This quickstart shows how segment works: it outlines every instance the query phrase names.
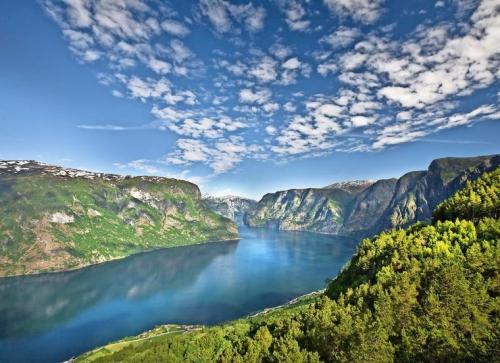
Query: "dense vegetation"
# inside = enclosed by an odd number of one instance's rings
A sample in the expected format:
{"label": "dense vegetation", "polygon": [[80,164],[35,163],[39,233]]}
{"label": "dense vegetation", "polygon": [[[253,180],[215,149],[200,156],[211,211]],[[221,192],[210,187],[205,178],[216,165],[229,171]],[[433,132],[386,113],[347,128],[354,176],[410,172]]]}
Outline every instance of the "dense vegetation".
{"label": "dense vegetation", "polygon": [[80,360],[104,362],[312,362],[326,361],[337,362],[471,362],[487,362],[498,361],[500,356],[500,333],[499,329],[500,293],[499,256],[500,222],[498,218],[499,197],[498,192],[500,169],[466,185],[467,186],[437,208],[434,223],[430,225],[417,224],[405,230],[389,230],[372,239],[364,239],[348,266],[329,284],[325,295],[313,301],[258,317],[245,319],[224,325],[175,335],[164,335],[127,345],[117,351],[100,350],[98,354],[83,355]]}
{"label": "dense vegetation", "polygon": [[434,220],[443,220],[459,218],[475,221],[485,217],[500,218],[499,190],[500,182],[500,169],[497,169],[490,173],[485,173],[473,183],[468,180],[465,187],[454,195],[439,205],[434,212]]}
{"label": "dense vegetation", "polygon": [[126,256],[139,251],[157,248],[192,244],[217,240],[238,239],[238,232],[234,223],[210,210],[202,200],[197,186],[185,181],[164,178],[142,177],[96,176],[92,178],[60,176],[64,169],[47,170],[35,164],[33,165],[42,169],[23,173],[0,173],[0,272],[0,276],[5,275],[52,271],[84,266]]}

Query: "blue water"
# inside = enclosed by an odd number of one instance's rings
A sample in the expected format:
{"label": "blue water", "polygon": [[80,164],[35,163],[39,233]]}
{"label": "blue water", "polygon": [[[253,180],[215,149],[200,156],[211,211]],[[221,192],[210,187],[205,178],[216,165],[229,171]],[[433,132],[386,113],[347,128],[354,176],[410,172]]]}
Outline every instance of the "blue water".
{"label": "blue water", "polygon": [[333,277],[350,258],[355,248],[355,243],[351,240],[309,233],[257,230],[241,227],[241,240],[237,242],[222,242],[160,250],[132,256],[128,258],[69,272],[0,279],[0,362],[59,362],[117,339],[136,334],[164,323],[197,324],[213,324],[241,317],[264,308],[279,305],[295,297],[324,287],[325,279]]}

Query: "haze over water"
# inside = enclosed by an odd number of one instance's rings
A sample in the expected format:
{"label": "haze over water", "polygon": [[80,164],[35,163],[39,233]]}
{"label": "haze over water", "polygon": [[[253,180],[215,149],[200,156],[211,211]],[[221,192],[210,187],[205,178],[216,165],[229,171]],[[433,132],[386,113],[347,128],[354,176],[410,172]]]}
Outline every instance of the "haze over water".
{"label": "haze over water", "polygon": [[136,255],[128,258],[70,272],[0,279],[0,362],[55,362],[64,360],[112,341],[167,323],[194,324],[213,324],[241,317],[265,308],[282,304],[297,296],[322,288],[326,279],[333,277],[350,258],[355,249],[355,241],[318,234],[249,229],[240,226],[241,241],[237,242],[222,242],[167,249]]}

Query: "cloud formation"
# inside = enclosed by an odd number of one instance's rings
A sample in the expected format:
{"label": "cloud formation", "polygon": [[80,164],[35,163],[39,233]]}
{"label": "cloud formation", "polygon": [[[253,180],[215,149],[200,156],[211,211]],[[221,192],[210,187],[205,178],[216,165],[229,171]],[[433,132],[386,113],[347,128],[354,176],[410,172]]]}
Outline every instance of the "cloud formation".
{"label": "cloud formation", "polygon": [[[500,25],[498,0],[456,1],[452,7],[443,6],[438,2],[422,10],[419,4],[402,4],[409,9],[391,9],[384,0],[326,0],[320,1],[277,0],[270,2],[219,0],[190,1],[185,8],[173,1],[139,0],[41,0],[43,8],[61,29],[63,37],[77,60],[96,70],[98,82],[109,88],[113,96],[145,105],[150,109],[151,119],[134,126],[111,123],[101,125],[81,124],[80,129],[100,131],[119,131],[149,128],[175,134],[176,140],[171,152],[155,161],[183,168],[199,165],[208,168],[213,175],[228,172],[247,159],[282,161],[334,152],[370,152],[417,140],[446,129],[499,118],[498,96]],[[128,166],[148,171],[161,169],[146,159],[139,159]],[[416,25],[408,25],[408,16],[414,17]]]}

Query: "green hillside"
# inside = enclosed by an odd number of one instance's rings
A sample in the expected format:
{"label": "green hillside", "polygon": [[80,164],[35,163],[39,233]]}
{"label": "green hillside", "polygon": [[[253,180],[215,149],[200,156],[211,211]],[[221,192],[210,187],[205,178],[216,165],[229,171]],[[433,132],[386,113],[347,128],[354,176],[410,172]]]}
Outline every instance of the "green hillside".
{"label": "green hillside", "polygon": [[77,171],[35,163],[7,164],[7,168],[0,169],[0,276],[62,270],[84,266],[126,256],[140,251],[219,240],[238,239],[237,228],[233,222],[211,211],[201,199],[200,191],[196,185],[180,180],[152,177],[126,177]]}
{"label": "green hillside", "polygon": [[500,168],[474,181],[436,208],[433,225],[416,224],[404,230],[391,230],[362,242],[353,258],[336,279],[330,282],[325,295],[257,317],[244,319],[221,326],[187,330],[173,334],[164,333],[98,350],[80,357],[78,361],[115,362],[391,362],[494,362],[500,357],[500,276],[499,272],[500,250],[500,223],[498,219]]}

